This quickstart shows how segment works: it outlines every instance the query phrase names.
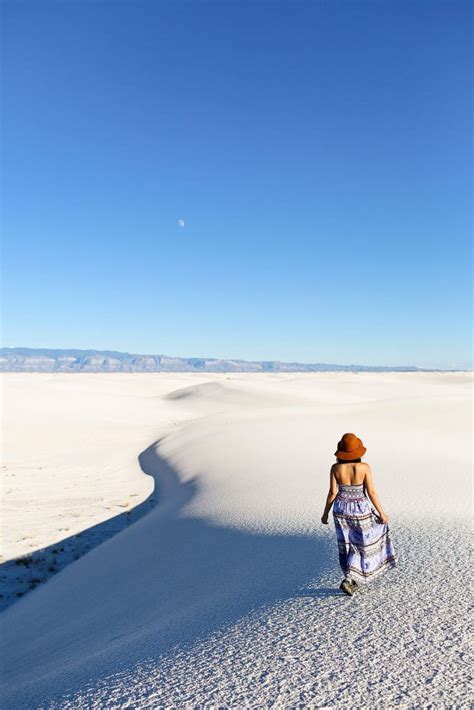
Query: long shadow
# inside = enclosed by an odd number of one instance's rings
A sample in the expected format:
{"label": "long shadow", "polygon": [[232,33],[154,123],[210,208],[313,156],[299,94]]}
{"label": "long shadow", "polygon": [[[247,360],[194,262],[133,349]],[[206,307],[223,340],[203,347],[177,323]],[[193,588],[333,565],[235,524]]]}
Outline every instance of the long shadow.
{"label": "long shadow", "polygon": [[[323,587],[318,590],[317,579],[336,561],[335,544],[330,535],[301,535],[256,532],[217,525],[212,520],[186,515],[186,506],[199,490],[198,479],[182,482],[178,474],[160,454],[158,440],[139,455],[139,463],[145,473],[154,477],[159,503],[149,513],[69,567],[33,594],[26,597],[4,614],[3,638],[9,650],[5,666],[8,707],[34,707],[39,698],[42,703],[77,691],[86,684],[92,686],[111,673],[119,672],[149,661],[157,661],[175,648],[183,649],[209,633],[219,631],[254,611],[262,612],[266,606],[295,597],[307,596],[319,604],[331,595],[343,596],[338,590]],[[25,682],[24,669],[31,666],[33,658],[35,667],[29,677],[36,679]]]}
{"label": "long shadow", "polygon": [[[64,538],[55,543],[0,564],[0,611],[5,610],[27,594],[46,582],[66,567],[106,541],[125,530],[130,526],[152,510],[157,504],[156,482],[152,493],[137,506],[77,533]],[[147,456],[145,451],[141,456]],[[142,466],[142,472],[147,473]]]}

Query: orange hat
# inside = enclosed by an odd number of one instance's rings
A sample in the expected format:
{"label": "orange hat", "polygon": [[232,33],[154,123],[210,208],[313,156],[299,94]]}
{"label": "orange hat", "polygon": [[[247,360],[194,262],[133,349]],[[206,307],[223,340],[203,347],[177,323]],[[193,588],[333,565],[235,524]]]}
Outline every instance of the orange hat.
{"label": "orange hat", "polygon": [[360,439],[352,433],[345,433],[342,438],[338,443],[337,451],[335,453],[335,457],[345,460],[350,460],[360,458],[367,450]]}

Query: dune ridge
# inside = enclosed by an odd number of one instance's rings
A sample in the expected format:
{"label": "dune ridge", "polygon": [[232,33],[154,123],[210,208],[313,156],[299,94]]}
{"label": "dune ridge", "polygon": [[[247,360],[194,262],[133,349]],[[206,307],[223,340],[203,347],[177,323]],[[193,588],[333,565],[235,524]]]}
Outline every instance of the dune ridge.
{"label": "dune ridge", "polygon": [[[290,377],[227,380],[222,376],[196,382],[174,377],[142,383],[121,378],[110,401],[128,399],[130,423],[146,410],[148,443],[135,454],[139,470],[153,478],[157,503],[146,514],[7,609],[0,617],[3,654],[3,707],[164,707],[211,703],[265,708],[270,699],[283,705],[347,705],[356,694],[363,704],[410,707],[433,702],[468,704],[468,633],[465,622],[470,596],[458,594],[469,556],[469,505],[465,493],[470,485],[470,381],[412,374],[388,376]],[[345,430],[363,434],[382,501],[388,513],[400,564],[355,598],[342,598],[337,586],[340,580],[334,530],[319,523],[329,480],[329,468],[334,459],[331,445]],[[109,384],[98,381],[94,398],[110,396]],[[114,441],[128,448],[121,420]],[[63,395],[74,390],[74,382],[59,382]],[[345,673],[334,671],[343,656]],[[131,404],[139,391],[139,407]]]}

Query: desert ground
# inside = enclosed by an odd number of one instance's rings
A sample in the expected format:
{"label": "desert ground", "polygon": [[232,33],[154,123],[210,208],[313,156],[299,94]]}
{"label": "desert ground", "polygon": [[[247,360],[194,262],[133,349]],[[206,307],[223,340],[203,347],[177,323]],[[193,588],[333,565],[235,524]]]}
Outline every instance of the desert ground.
{"label": "desert ground", "polygon": [[[472,372],[338,373],[303,374],[195,373],[117,374],[3,373],[2,378],[2,540],[0,577],[2,682],[2,708],[369,708],[470,707],[473,701],[470,682],[470,558],[472,446]],[[399,563],[353,597],[343,596],[332,513],[327,526],[320,523],[337,443],[344,432],[353,432],[363,440],[379,496],[386,512]]]}

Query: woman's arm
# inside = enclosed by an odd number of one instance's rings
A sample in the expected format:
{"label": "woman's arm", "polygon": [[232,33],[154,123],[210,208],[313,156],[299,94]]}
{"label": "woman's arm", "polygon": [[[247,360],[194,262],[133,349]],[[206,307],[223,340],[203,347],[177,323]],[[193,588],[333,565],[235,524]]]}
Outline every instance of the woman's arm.
{"label": "woman's arm", "polygon": [[328,518],[329,512],[338,492],[338,484],[336,479],[334,475],[334,464],[330,471],[330,485],[329,492],[327,496],[325,508],[323,514],[320,521],[324,524],[328,524]]}
{"label": "woman's arm", "polygon": [[383,523],[388,522],[388,517],[385,513],[383,509],[374,486],[373,482],[371,469],[369,464],[366,464],[367,468],[364,481],[364,486],[369,497],[374,506],[378,513]]}

